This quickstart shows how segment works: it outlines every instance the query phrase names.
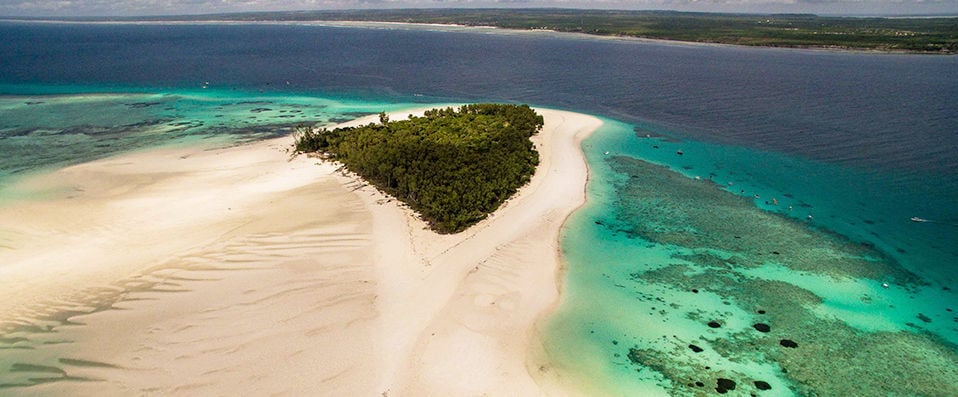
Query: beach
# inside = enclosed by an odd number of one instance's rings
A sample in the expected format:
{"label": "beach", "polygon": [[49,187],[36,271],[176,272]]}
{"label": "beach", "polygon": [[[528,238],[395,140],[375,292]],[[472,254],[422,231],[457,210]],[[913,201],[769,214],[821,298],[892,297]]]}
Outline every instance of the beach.
{"label": "beach", "polygon": [[[580,149],[581,140],[603,123],[594,116],[537,108],[546,125],[534,139],[541,160],[533,180],[490,217],[460,234],[436,235],[406,207],[329,162],[291,153],[290,136],[227,148],[170,147],[121,155],[27,178],[16,185],[30,198],[0,207],[5,226],[0,240],[2,336],[15,347],[7,359],[18,379],[3,380],[7,388],[45,395],[215,394],[360,395],[535,395],[550,392],[549,368],[537,339],[537,321],[557,303],[560,263],[558,233],[566,217],[585,201],[586,164]],[[352,123],[373,122],[375,115]]]}
{"label": "beach", "polygon": [[[66,23],[0,22],[7,62],[0,62],[0,299],[0,395],[413,395],[422,394],[691,396],[712,393],[771,395],[958,395],[958,243],[958,157],[954,156],[958,127],[956,58],[683,44],[587,37],[566,34],[432,26],[293,23]],[[595,115],[602,125],[573,151],[588,163],[587,199],[558,228],[561,259],[555,260],[555,224],[584,186],[578,177],[561,177],[574,194],[551,193],[545,178],[529,185],[489,220],[457,236],[435,236],[401,206],[319,159],[290,155],[288,135],[297,123],[331,126],[384,111],[397,117],[423,107],[478,102],[522,103]]]}

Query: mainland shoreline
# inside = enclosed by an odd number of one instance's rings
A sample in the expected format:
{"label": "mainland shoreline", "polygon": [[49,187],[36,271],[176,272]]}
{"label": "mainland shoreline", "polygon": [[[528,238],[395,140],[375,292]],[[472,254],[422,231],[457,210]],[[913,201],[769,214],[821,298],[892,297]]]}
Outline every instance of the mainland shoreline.
{"label": "mainland shoreline", "polygon": [[527,29],[503,27],[491,25],[476,25],[449,23],[430,23],[360,20],[272,20],[268,19],[258,20],[204,19],[187,20],[177,19],[162,20],[84,19],[44,19],[0,18],[0,22],[14,23],[64,24],[123,25],[299,25],[350,28],[359,28],[409,30],[437,30],[449,32],[468,32],[494,34],[529,34],[552,35],[583,40],[606,40],[689,47],[746,48],[756,49],[834,53],[890,55],[956,55],[952,52],[931,52],[902,49],[883,48],[879,49],[863,48],[840,45],[752,45],[711,41],[697,41],[633,36],[618,34],[601,34],[540,28]]}
{"label": "mainland shoreline", "polygon": [[[533,179],[486,220],[456,235],[438,235],[401,204],[334,166],[305,156],[289,157],[290,137],[223,149],[171,148],[134,153],[78,165],[25,181],[25,188],[49,193],[51,198],[14,203],[0,208],[0,216],[15,227],[3,241],[11,249],[0,251],[0,270],[10,287],[2,291],[4,332],[20,348],[3,359],[60,370],[64,380],[32,385],[27,391],[54,394],[143,394],[303,393],[369,395],[538,395],[563,391],[533,371],[548,366],[536,352],[536,323],[558,302],[559,229],[570,214],[585,202],[587,167],[580,143],[603,123],[590,115],[536,108],[545,117],[545,128],[533,138],[541,160]],[[375,120],[376,115],[347,123],[364,124]]]}

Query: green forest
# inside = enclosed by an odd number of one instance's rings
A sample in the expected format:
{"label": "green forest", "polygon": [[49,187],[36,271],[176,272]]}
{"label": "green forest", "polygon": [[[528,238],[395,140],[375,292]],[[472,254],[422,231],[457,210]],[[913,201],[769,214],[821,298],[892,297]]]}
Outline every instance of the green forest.
{"label": "green forest", "polygon": [[317,152],[340,163],[378,188],[410,206],[436,231],[442,233],[457,233],[482,220],[497,208],[531,178],[538,163],[538,155],[530,139],[543,127],[544,119],[527,105],[487,104],[473,104],[460,107],[427,110],[422,117],[411,117],[407,120],[390,121],[384,113],[380,114],[380,122],[361,126],[318,130],[309,126],[297,126],[295,145],[297,152],[307,153]]}
{"label": "green forest", "polygon": [[845,17],[804,14],[733,14],[657,11],[553,9],[440,9],[331,10],[323,11],[250,13],[171,17],[155,17],[161,19],[267,21],[370,21],[491,26],[510,29],[537,30],[543,29],[596,35],[758,46],[809,48],[827,48],[934,54],[958,54],[958,17]]}

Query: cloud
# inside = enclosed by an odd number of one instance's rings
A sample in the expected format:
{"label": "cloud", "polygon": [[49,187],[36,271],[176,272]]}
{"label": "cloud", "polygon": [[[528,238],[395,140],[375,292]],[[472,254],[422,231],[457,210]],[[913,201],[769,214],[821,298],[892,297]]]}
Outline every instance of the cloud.
{"label": "cloud", "polygon": [[251,11],[267,11],[340,9],[462,7],[549,7],[623,9],[670,9],[686,11],[757,12],[788,12],[880,14],[885,13],[958,13],[958,1],[952,0],[271,0],[0,0],[0,15],[11,16],[117,16],[221,13]]}

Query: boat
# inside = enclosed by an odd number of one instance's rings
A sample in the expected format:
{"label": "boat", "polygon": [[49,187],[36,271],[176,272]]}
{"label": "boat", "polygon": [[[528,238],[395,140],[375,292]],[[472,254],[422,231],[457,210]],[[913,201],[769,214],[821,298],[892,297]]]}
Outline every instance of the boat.
{"label": "boat", "polygon": [[928,220],[918,217],[913,217],[909,219],[914,222],[928,222]]}

